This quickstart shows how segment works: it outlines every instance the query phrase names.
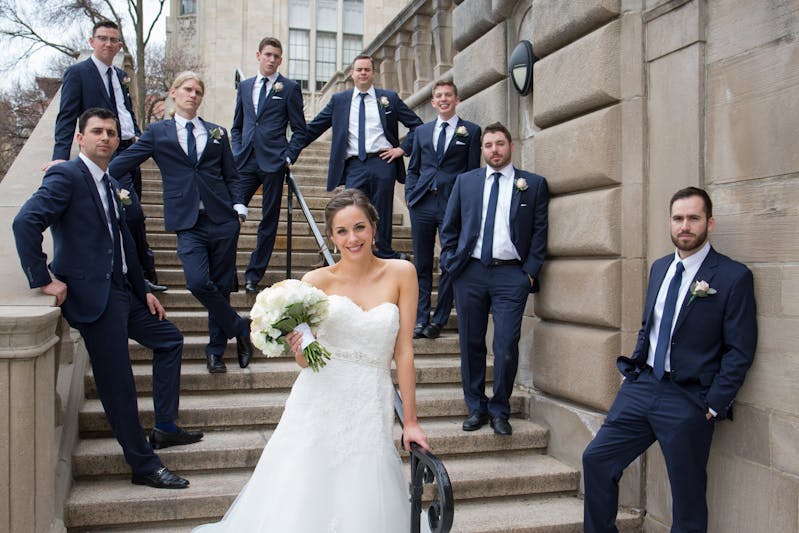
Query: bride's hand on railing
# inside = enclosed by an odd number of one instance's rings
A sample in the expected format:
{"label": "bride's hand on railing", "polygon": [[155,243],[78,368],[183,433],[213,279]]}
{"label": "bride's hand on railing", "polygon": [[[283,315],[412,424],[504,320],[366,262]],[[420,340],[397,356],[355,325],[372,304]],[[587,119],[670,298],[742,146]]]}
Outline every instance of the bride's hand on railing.
{"label": "bride's hand on railing", "polygon": [[428,440],[428,438],[417,422],[417,424],[406,424],[403,429],[403,436],[402,441],[406,451],[410,451],[411,447],[411,443],[415,443],[427,451],[431,450]]}
{"label": "bride's hand on railing", "polygon": [[309,365],[308,364],[303,354],[302,345],[302,335],[296,331],[292,331],[284,336],[289,345],[290,349],[294,356],[295,360],[300,367],[305,368]]}

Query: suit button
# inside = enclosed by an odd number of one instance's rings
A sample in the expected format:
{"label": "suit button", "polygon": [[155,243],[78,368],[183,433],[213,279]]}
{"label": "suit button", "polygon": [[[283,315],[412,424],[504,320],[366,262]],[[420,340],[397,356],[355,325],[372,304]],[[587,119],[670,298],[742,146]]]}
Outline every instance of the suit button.
{"label": "suit button", "polygon": [[108,255],[112,255],[113,254],[113,250],[111,249],[107,249],[107,253]]}
{"label": "suit button", "polygon": [[105,279],[108,279],[106,280],[110,279],[111,275],[112,274],[108,273],[105,275]]}

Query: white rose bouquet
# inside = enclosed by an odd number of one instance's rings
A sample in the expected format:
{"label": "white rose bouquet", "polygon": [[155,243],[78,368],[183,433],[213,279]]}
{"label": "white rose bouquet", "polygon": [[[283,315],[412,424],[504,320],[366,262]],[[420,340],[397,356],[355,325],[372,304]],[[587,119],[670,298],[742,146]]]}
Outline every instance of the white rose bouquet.
{"label": "white rose bouquet", "polygon": [[251,342],[268,357],[287,355],[290,351],[284,335],[292,331],[299,331],[303,336],[303,354],[310,368],[315,372],[325,365],[330,356],[329,351],[316,341],[313,333],[321,322],[328,316],[328,298],[321,290],[299,280],[289,279],[275,284],[259,293],[250,313],[251,323]]}

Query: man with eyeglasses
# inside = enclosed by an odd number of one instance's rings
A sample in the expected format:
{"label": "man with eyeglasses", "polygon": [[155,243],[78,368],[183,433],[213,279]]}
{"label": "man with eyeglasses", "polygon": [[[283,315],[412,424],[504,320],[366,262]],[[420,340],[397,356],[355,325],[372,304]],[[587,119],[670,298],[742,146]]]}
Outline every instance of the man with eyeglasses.
{"label": "man with eyeglasses", "polygon": [[[95,24],[89,42],[93,52],[91,57],[68,68],[64,74],[61,89],[60,106],[55,128],[55,143],[52,159],[41,168],[44,172],[53,165],[69,160],[78,117],[89,108],[106,108],[113,112],[117,120],[121,134],[119,146],[115,155],[132,145],[141,133],[133,110],[129,87],[130,80],[122,69],[113,66],[113,60],[122,47],[118,25],[112,21],[102,20]],[[145,218],[139,202],[134,202],[127,213],[127,222],[135,242],[137,255],[151,292],[165,291],[167,287],[157,283],[153,254],[146,239]],[[134,191],[140,198],[142,191],[141,172],[137,166],[129,175],[117,177],[123,187],[130,192]]]}

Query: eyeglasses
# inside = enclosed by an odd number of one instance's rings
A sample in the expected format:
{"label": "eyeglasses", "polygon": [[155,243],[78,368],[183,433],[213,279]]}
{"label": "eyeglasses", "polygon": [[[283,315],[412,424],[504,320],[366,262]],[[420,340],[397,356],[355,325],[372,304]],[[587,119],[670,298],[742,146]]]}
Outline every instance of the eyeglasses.
{"label": "eyeglasses", "polygon": [[110,37],[101,35],[93,36],[93,40],[94,39],[101,42],[102,43],[106,43],[108,42],[115,45],[121,42],[122,41],[118,38],[114,37]]}

